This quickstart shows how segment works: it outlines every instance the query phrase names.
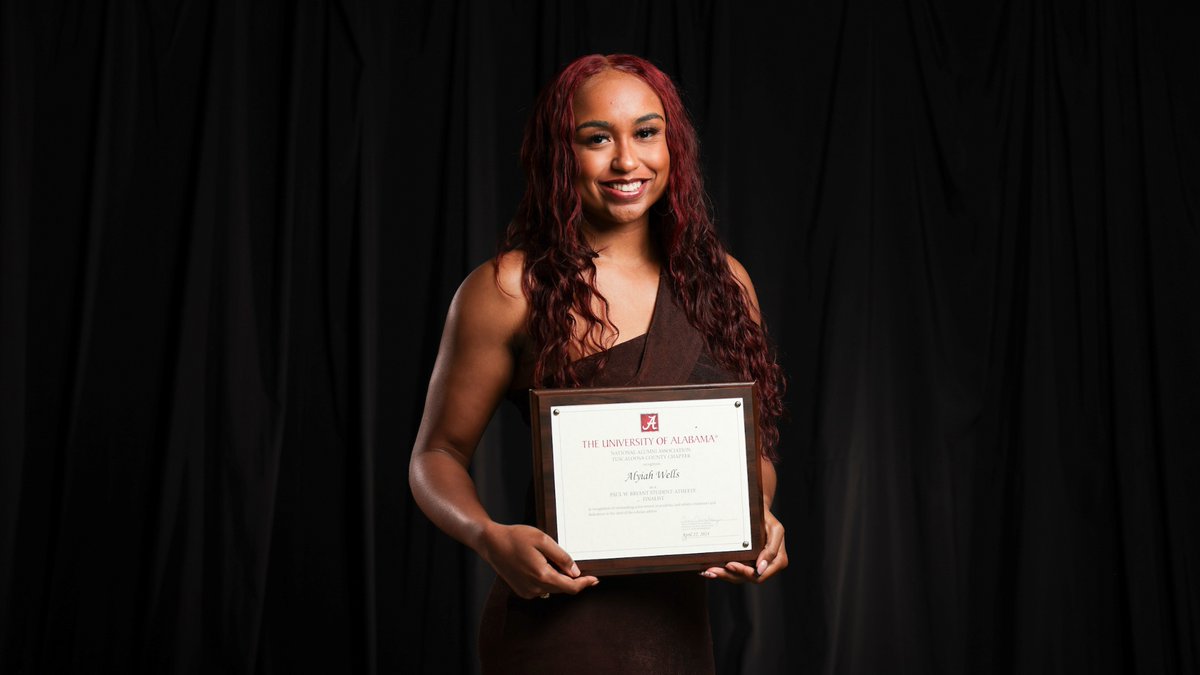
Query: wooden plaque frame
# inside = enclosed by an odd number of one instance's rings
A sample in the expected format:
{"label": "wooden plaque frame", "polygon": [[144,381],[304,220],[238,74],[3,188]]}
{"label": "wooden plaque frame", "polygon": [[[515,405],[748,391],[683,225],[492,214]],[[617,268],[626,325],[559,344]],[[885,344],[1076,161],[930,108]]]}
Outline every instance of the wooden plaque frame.
{"label": "wooden plaque frame", "polygon": [[722,567],[729,562],[744,562],[752,567],[765,543],[765,533],[761,470],[757,445],[757,401],[752,382],[672,386],[556,389],[530,389],[530,404],[533,447],[534,490],[539,528],[557,541],[559,537],[555,492],[555,481],[551,426],[552,408],[559,406],[624,403],[651,403],[665,401],[741,398],[745,403],[744,421],[746,445],[745,453],[751,532],[751,546],[745,549],[621,558],[575,559],[582,573],[600,576],[677,571],[699,571],[712,567]]}

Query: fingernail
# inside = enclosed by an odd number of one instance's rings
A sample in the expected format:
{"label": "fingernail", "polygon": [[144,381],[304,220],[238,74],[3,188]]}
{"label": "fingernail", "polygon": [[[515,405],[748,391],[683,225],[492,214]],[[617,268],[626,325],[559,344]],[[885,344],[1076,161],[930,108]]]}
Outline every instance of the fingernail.
{"label": "fingernail", "polygon": [[570,573],[572,577],[577,577],[580,575],[580,571],[576,563],[573,562],[570,569]]}
{"label": "fingernail", "polygon": [[706,570],[701,572],[700,571],[700,575],[707,578],[715,578],[716,574],[710,570]]}
{"label": "fingernail", "polygon": [[768,566],[767,560],[760,560],[757,565],[756,571],[756,575],[761,576],[765,571]]}
{"label": "fingernail", "polygon": [[589,585],[594,587],[600,583],[600,579],[596,579]]}

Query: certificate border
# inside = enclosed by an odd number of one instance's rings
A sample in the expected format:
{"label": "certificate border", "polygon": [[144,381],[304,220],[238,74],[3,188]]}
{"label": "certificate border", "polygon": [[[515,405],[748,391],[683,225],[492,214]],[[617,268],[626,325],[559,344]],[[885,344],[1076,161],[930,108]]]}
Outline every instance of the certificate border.
{"label": "certificate border", "polygon": [[730,398],[742,398],[746,406],[744,417],[746,448],[746,468],[751,530],[751,548],[697,553],[658,555],[654,556],[575,560],[582,573],[600,576],[661,572],[701,570],[735,561],[753,565],[765,542],[765,532],[761,472],[757,442],[757,424],[758,403],[752,383],[731,383],[664,386],[556,389],[530,389],[530,404],[533,447],[534,492],[539,528],[557,541],[558,535],[554,477],[553,444],[550,419],[552,406],[651,402],[669,400],[700,400]]}

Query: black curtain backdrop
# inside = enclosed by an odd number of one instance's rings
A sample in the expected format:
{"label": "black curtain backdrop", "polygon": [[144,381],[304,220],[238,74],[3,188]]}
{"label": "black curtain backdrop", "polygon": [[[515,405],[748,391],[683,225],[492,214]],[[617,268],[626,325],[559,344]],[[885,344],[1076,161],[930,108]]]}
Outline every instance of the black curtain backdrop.
{"label": "black curtain backdrop", "polygon": [[[405,472],[446,307],[462,276],[490,256],[522,190],[516,159],[521,126],[539,86],[581,53],[629,51],[652,59],[679,81],[700,130],[710,191],[726,243],[750,270],[791,382],[776,511],[787,527],[792,567],[762,588],[717,590],[712,599],[719,668],[726,673],[1200,673],[1200,56],[1196,2],[911,0],[904,2],[307,2],[7,0],[0,11],[0,671],[129,673],[472,672],[478,611],[491,571],[427,522],[409,497]],[[524,426],[507,410],[487,432],[475,471],[484,500],[499,519],[517,518],[529,471]]]}

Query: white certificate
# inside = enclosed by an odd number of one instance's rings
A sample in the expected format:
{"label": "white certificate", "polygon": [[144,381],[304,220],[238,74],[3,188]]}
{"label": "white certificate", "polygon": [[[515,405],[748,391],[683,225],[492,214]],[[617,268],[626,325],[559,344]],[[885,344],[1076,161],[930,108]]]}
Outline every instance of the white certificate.
{"label": "white certificate", "polygon": [[[757,461],[750,467],[747,460],[758,456],[747,435],[754,427],[746,422],[753,403],[748,384],[738,390],[724,391],[718,387],[683,388],[689,397],[575,404],[552,401],[546,408],[551,450],[546,466],[552,468],[546,482],[546,495],[552,495],[553,536],[576,561],[656,558],[658,563],[685,560],[700,568],[705,554],[726,553],[710,560],[721,564],[735,559],[728,552],[750,557],[757,555],[756,527],[761,529],[761,509],[755,514],[753,494],[761,502]],[[656,388],[642,388],[640,397],[651,396]],[[719,397],[693,399],[698,391]]]}

